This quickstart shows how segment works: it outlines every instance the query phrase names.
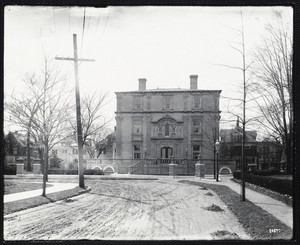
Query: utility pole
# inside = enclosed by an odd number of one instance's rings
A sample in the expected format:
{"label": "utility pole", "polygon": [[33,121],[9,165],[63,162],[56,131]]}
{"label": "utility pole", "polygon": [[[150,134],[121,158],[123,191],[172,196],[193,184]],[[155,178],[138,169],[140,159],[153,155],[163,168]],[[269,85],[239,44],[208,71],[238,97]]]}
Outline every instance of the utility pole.
{"label": "utility pole", "polygon": [[243,111],[243,115],[242,126],[243,124],[242,133],[242,173],[241,180],[242,178],[241,191],[241,201],[246,201],[245,186],[245,177],[246,173],[245,158],[245,139],[246,141],[245,134],[246,114],[246,69],[245,50],[244,33],[243,16],[241,11],[242,30],[242,42],[243,66]]}
{"label": "utility pole", "polygon": [[215,163],[216,150],[215,146],[216,140],[216,127],[213,127],[213,132],[214,130],[213,135],[214,135],[213,139],[214,143],[212,144],[214,144],[213,149],[214,147],[214,160],[213,158],[214,162],[214,164],[213,168],[214,166],[213,170],[214,180],[216,177],[216,161]]}
{"label": "utility pole", "polygon": [[70,58],[58,57],[54,58],[57,60],[65,60],[74,61],[75,75],[75,85],[76,93],[75,91],[76,101],[76,107],[77,127],[77,133],[78,149],[79,161],[78,166],[79,182],[79,186],[80,188],[84,188],[84,180],[83,161],[83,157],[82,150],[83,146],[82,133],[81,116],[80,107],[80,95],[79,86],[78,65],[78,61],[96,61],[93,59],[78,59],[77,50],[77,36],[78,35],[74,34],[73,35],[73,36],[74,58]]}

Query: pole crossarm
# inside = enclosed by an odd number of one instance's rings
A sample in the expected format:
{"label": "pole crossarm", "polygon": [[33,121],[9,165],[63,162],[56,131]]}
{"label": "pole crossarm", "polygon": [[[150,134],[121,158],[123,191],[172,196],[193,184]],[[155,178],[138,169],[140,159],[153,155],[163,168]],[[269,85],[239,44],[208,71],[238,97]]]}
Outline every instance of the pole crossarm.
{"label": "pole crossarm", "polygon": [[74,61],[78,60],[76,61],[84,61],[91,62],[95,62],[95,59],[91,59],[77,58],[78,59],[67,57],[55,57],[55,60],[63,60]]}

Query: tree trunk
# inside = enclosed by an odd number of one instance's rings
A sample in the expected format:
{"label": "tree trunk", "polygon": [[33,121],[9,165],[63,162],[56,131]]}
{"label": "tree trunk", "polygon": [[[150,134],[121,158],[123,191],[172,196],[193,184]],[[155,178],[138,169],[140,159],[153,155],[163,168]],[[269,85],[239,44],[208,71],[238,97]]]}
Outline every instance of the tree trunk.
{"label": "tree trunk", "polygon": [[30,173],[31,169],[31,161],[30,157],[31,159],[30,152],[30,123],[27,130],[27,158],[26,171],[29,171]]}
{"label": "tree trunk", "polygon": [[286,173],[288,174],[292,174],[292,151],[293,151],[291,142],[290,137],[291,136],[287,136],[286,141],[285,147],[286,161]]}
{"label": "tree trunk", "polygon": [[45,164],[43,174],[43,191],[42,196],[46,196],[46,183],[48,180],[48,150],[49,152],[48,147],[49,146],[45,146],[44,158],[45,162],[44,160]]}

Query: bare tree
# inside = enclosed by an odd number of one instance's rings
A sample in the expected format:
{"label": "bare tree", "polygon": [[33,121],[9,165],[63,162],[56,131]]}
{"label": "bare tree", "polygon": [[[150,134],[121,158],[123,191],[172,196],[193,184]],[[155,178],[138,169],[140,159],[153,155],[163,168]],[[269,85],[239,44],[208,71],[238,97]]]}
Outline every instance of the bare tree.
{"label": "bare tree", "polygon": [[241,160],[242,176],[241,174],[242,182],[242,191],[241,200],[244,201],[246,200],[245,193],[245,174],[246,170],[245,161],[245,154],[246,124],[253,119],[246,120],[246,112],[247,96],[249,89],[252,84],[250,78],[246,79],[246,72],[251,66],[253,62],[247,63],[246,56],[247,58],[245,43],[244,17],[241,9],[239,13],[241,20],[241,28],[239,29],[230,28],[237,32],[241,39],[238,43],[239,47],[231,46],[232,49],[236,51],[240,54],[242,60],[241,62],[241,66],[223,65],[224,67],[238,70],[242,72],[242,99],[238,98],[228,98],[231,100],[237,101],[240,103],[238,107],[242,106],[242,116],[239,116],[239,114],[234,113],[234,110],[228,108],[228,113],[235,116],[241,121],[242,125],[242,140],[241,153],[242,155]]}
{"label": "bare tree", "polygon": [[61,75],[61,72],[53,66],[49,67],[47,59],[45,60],[44,77],[39,80],[31,87],[31,91],[37,100],[37,111],[32,121],[33,128],[37,133],[39,140],[44,145],[45,163],[43,185],[43,197],[46,193],[46,182],[48,179],[48,169],[50,152],[53,147],[62,140],[67,137],[67,119],[71,109],[70,103],[71,91],[66,90],[66,84],[65,77]]}
{"label": "bare tree", "polygon": [[10,123],[15,124],[27,131],[27,141],[29,141],[30,135],[34,138],[34,140],[43,146],[44,159],[43,180],[43,196],[46,196],[46,182],[48,179],[48,165],[51,148],[67,136],[67,116],[70,112],[71,108],[69,101],[71,93],[66,87],[66,79],[57,68],[49,64],[49,59],[45,58],[45,65],[41,76],[38,77],[34,75],[28,76],[25,80],[27,88],[20,98],[13,96],[11,102],[5,104],[10,118]]}
{"label": "bare tree", "polygon": [[[97,143],[104,139],[108,134],[108,126],[112,119],[107,119],[106,115],[102,111],[103,107],[108,103],[108,94],[97,94],[95,91],[91,96],[86,94],[81,101],[81,119],[82,125],[83,145],[86,149],[90,157],[94,158],[97,151]],[[76,132],[76,122],[74,116],[70,115],[68,120],[70,125],[70,134],[73,134],[73,132]],[[98,157],[101,152],[96,156]]]}
{"label": "bare tree", "polygon": [[286,23],[280,12],[274,10],[274,15],[276,19],[276,25],[269,24],[266,28],[268,34],[263,40],[262,44],[258,46],[254,55],[255,61],[255,65],[252,70],[252,72],[256,79],[255,88],[257,100],[255,99],[258,110],[260,113],[259,123],[263,126],[268,133],[270,137],[280,141],[283,145],[287,163],[287,172],[291,174],[293,158],[293,106],[292,95],[293,91],[292,84],[293,80],[292,76],[293,60],[293,50],[292,31],[290,25]]}
{"label": "bare tree", "polygon": [[[108,147],[112,147],[111,142],[109,138],[106,138],[110,136],[112,132],[112,130],[108,127],[104,127],[95,134],[92,135],[86,140],[84,145],[91,159],[92,158],[99,158],[100,155],[103,151],[108,149]],[[110,142],[107,142],[107,140],[110,141]]]}
{"label": "bare tree", "polygon": [[[10,100],[5,102],[5,106],[4,107],[6,112],[6,118],[5,118],[9,125],[13,125],[16,126],[22,130],[26,131],[27,139],[27,159],[26,170],[31,172],[30,157],[30,140],[31,128],[32,120],[37,110],[37,102],[32,95],[25,93],[21,93],[20,98],[13,94],[10,96]],[[24,80],[26,85],[30,85],[35,80],[35,76],[29,76]]]}

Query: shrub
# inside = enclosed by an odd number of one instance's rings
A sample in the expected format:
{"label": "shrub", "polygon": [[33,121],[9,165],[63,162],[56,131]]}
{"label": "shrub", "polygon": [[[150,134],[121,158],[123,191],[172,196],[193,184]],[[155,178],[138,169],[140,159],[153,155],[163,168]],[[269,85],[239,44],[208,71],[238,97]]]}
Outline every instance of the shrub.
{"label": "shrub", "polygon": [[266,169],[268,170],[254,170],[250,173],[252,173],[256,175],[264,176],[268,176],[272,175],[279,174],[280,170],[272,170]]}
{"label": "shrub", "polygon": [[[48,174],[52,174],[67,175],[78,175],[78,170],[76,169],[70,169],[66,170],[58,169],[49,169],[48,172]],[[105,173],[99,169],[85,169],[84,171],[84,175],[102,175]]]}
{"label": "shrub", "polygon": [[74,169],[76,170],[70,170],[54,169],[49,169],[48,172],[48,174],[54,174],[65,175],[63,174],[68,175],[78,175],[78,170]]}
{"label": "shrub", "polygon": [[7,165],[9,166],[5,166],[4,169],[4,174],[7,175],[16,175],[16,165]]}
{"label": "shrub", "polygon": [[[278,192],[282,194],[293,195],[293,189],[292,180],[284,179],[280,179],[274,178],[267,176],[262,176],[251,174],[246,174],[245,179],[246,182],[254,184],[271,190]],[[241,179],[241,172],[234,172],[233,174],[234,178],[239,179]]]}
{"label": "shrub", "polygon": [[84,174],[87,175],[103,175],[104,174],[102,170],[98,169],[86,169],[85,171],[84,169]]}
{"label": "shrub", "polygon": [[237,172],[233,172],[233,177],[237,179],[240,179],[241,177],[241,172],[239,171],[235,171]]}

